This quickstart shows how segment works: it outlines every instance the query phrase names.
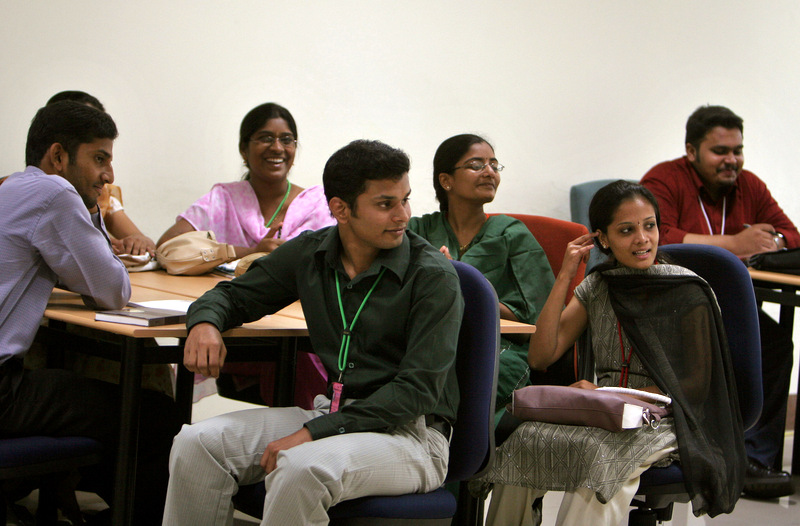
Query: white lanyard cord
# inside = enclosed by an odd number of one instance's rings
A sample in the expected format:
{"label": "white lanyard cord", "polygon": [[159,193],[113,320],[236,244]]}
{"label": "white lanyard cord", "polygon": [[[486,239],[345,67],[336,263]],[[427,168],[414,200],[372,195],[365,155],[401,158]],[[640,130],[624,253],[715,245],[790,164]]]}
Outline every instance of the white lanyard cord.
{"label": "white lanyard cord", "polygon": [[[711,223],[708,215],[704,205],[700,196],[698,194],[698,200],[709,230],[710,235],[714,235]],[[723,199],[721,228],[720,235],[724,235],[725,231],[726,211],[726,196],[724,196]]]}

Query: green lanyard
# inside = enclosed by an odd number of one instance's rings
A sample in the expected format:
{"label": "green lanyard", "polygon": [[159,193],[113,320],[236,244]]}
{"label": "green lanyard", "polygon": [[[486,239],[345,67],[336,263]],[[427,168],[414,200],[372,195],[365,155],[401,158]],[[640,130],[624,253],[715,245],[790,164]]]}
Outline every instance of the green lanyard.
{"label": "green lanyard", "polygon": [[279,206],[273,214],[269,221],[265,223],[265,227],[268,229],[281,210],[287,199],[290,193],[292,187],[291,182],[286,181],[288,182],[287,190],[282,200],[279,205]]}
{"label": "green lanyard", "polygon": [[386,269],[385,266],[381,271],[373,284],[364,298],[348,328],[348,326],[343,306],[338,276],[338,272],[335,272],[335,277],[338,305],[342,320],[343,326],[343,335],[337,364],[340,372],[338,380],[333,383],[333,395],[330,412],[336,412],[339,406],[343,385],[341,381],[345,367],[346,367],[349,350],[351,334],[360,314],[384,273]]}

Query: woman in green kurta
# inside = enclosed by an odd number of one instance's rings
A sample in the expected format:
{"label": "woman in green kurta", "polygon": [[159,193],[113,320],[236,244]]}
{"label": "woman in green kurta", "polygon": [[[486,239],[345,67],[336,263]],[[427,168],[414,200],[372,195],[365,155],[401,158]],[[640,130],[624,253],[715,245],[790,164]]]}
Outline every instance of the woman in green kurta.
{"label": "woman in green kurta", "polygon": [[[408,228],[425,238],[449,257],[471,264],[484,274],[497,291],[501,318],[533,324],[554,283],[554,277],[543,249],[523,223],[505,215],[487,216],[483,207],[494,199],[502,168],[495,157],[493,148],[487,141],[477,135],[465,134],[452,137],[441,144],[434,157],[433,183],[441,211],[410,219]],[[530,383],[526,343],[502,337],[496,406],[499,418],[514,390]]]}

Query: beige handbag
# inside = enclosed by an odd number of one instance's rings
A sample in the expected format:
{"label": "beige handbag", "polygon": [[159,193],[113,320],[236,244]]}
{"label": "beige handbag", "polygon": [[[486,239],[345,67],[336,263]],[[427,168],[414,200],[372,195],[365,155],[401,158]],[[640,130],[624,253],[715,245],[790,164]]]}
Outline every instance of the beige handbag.
{"label": "beige handbag", "polygon": [[248,255],[240,259],[235,268],[234,275],[236,277],[243,275],[256,260],[268,255],[268,253],[262,252],[256,252]]}
{"label": "beige handbag", "polygon": [[191,231],[179,235],[162,243],[156,250],[157,261],[169,274],[180,275],[199,275],[212,271],[216,266],[236,259],[235,251],[232,245],[217,242],[214,233],[210,231]]}

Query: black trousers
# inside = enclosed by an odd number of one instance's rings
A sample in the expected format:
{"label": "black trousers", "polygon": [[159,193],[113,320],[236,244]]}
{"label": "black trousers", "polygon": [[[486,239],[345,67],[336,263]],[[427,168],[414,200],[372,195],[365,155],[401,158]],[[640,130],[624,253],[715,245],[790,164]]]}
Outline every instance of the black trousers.
{"label": "black trousers", "polygon": [[[24,370],[17,359],[0,367],[0,436],[8,437],[37,435],[56,436],[83,436],[96,439],[106,446],[103,463],[84,470],[81,487],[97,493],[110,504],[113,493],[113,472],[119,428],[120,391],[118,385],[83,377],[73,372],[59,369]],[[137,525],[161,524],[168,479],[168,461],[172,440],[180,426],[180,419],[173,400],[162,394],[144,390],[142,396],[137,469],[136,499],[134,505],[134,520]]]}

